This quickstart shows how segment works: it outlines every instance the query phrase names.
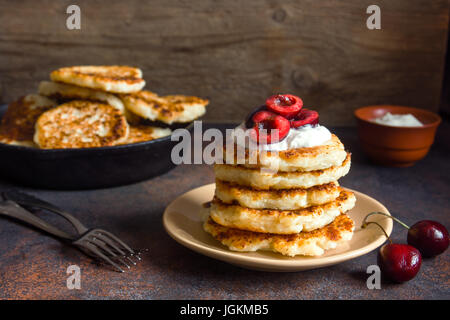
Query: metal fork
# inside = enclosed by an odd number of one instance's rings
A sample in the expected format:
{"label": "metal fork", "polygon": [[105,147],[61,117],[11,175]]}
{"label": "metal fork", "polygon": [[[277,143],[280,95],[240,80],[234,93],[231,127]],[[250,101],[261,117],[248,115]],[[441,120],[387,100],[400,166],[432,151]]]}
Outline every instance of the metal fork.
{"label": "metal fork", "polygon": [[[113,266],[117,271],[124,272],[123,268],[120,265],[129,269],[131,268],[130,264],[135,265],[138,263],[131,258],[135,258],[139,262],[141,259],[138,252],[137,253],[116,236],[105,230],[96,228],[94,229],[88,229],[77,219],[68,213],[49,203],[30,195],[16,191],[9,191],[1,193],[3,201],[0,201],[0,214],[17,219],[70,243],[92,257],[100,259]],[[71,223],[79,235],[73,236],[51,225],[28,210],[32,210],[32,208],[44,209],[59,215]]]}

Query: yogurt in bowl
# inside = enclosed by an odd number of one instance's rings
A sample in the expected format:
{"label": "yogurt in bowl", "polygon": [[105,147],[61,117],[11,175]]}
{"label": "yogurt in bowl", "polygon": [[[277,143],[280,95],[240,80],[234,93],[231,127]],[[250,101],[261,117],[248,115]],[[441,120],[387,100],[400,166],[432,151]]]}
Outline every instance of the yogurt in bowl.
{"label": "yogurt in bowl", "polygon": [[[359,108],[354,112],[358,125],[358,133],[362,148],[369,158],[376,163],[389,166],[403,167],[412,165],[417,161],[425,157],[434,141],[436,130],[442,119],[436,113],[426,110],[412,107],[388,105],[376,105]],[[408,115],[413,116],[417,121],[411,119]],[[380,122],[373,119],[380,119]]]}
{"label": "yogurt in bowl", "polygon": [[389,112],[388,112],[382,116],[371,119],[374,122],[383,125],[393,126],[400,127],[422,127],[423,125],[414,115],[410,113],[406,114],[393,114]]}

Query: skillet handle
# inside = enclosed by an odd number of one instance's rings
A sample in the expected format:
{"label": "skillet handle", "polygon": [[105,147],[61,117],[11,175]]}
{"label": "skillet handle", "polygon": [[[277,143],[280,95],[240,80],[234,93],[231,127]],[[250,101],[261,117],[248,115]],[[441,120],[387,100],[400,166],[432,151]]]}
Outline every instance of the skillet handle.
{"label": "skillet handle", "polygon": [[9,200],[5,200],[7,201],[0,202],[0,215],[8,216],[26,223],[35,227],[40,230],[62,239],[71,241],[74,240],[72,236],[65,232],[56,228],[40,218],[28,211],[21,207],[17,204]]}

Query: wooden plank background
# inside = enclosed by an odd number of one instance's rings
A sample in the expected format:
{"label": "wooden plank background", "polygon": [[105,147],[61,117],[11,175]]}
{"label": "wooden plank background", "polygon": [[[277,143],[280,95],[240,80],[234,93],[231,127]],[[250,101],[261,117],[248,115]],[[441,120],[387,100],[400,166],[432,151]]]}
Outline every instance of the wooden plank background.
{"label": "wooden plank background", "polygon": [[[39,81],[48,78],[49,71],[61,66],[87,64],[127,64],[142,67],[149,89],[161,94],[180,93],[196,95],[212,99],[206,120],[228,122],[241,120],[248,110],[262,103],[267,95],[277,92],[289,92],[302,96],[306,106],[319,110],[323,123],[330,125],[347,125],[353,123],[352,110],[363,105],[383,103],[402,104],[437,110],[440,102],[449,20],[449,0],[377,0],[376,4],[381,7],[381,30],[367,30],[366,25],[366,7],[376,2],[369,0],[272,0],[260,1],[166,0],[144,1],[135,0],[85,1],[60,0],[48,1],[25,0],[17,1],[0,0],[0,85],[2,89],[1,102],[9,102],[21,95],[35,91]],[[82,8],[82,30],[68,31],[65,26],[67,6],[76,3]]]}

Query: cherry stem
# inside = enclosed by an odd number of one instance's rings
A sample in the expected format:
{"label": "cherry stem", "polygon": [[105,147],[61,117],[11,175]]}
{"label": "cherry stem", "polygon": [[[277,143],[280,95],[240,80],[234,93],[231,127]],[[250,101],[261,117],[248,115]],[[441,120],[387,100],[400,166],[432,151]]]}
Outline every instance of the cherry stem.
{"label": "cherry stem", "polygon": [[410,227],[398,219],[388,214],[381,212],[371,212],[365,217],[363,221],[363,225],[366,224],[366,221],[368,217],[372,215],[377,214],[383,215],[389,218],[390,218],[400,224],[407,229],[410,229]]}
{"label": "cherry stem", "polygon": [[384,229],[379,223],[371,221],[372,222],[364,222],[362,226],[361,227],[361,228],[365,228],[366,227],[370,224],[376,224],[383,232],[389,241],[391,245],[392,244],[392,240],[391,239]]}

